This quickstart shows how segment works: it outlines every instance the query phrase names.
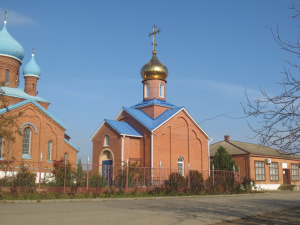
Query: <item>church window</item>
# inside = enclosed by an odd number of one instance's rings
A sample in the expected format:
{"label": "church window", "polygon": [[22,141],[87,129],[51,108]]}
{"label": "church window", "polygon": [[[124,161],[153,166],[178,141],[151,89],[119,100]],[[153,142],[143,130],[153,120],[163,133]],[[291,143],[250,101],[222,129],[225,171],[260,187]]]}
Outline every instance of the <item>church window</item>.
{"label": "church window", "polygon": [[23,135],[23,139],[22,154],[30,155],[28,154],[30,154],[31,142],[31,129],[28,127],[24,129]]}
{"label": "church window", "polygon": [[184,161],[183,157],[179,157],[178,160],[178,173],[183,176],[184,176]]}
{"label": "church window", "polygon": [[149,96],[149,85],[147,82],[144,87],[144,94],[145,98],[148,98]]}
{"label": "church window", "polygon": [[7,69],[5,72],[5,83],[8,84],[9,84],[9,80],[10,70]]}
{"label": "church window", "polygon": [[67,161],[67,153],[64,153],[64,163],[68,162]]}
{"label": "church window", "polygon": [[104,146],[109,146],[109,143],[110,139],[109,141],[109,136],[107,135],[105,135],[104,144]]}
{"label": "church window", "polygon": [[0,158],[3,158],[3,137],[0,136]]}
{"label": "church window", "polygon": [[51,161],[52,159],[52,147],[53,143],[54,142],[50,141],[48,143],[47,157],[47,161]]}
{"label": "church window", "polygon": [[164,84],[160,83],[159,88],[159,97],[164,98]]}

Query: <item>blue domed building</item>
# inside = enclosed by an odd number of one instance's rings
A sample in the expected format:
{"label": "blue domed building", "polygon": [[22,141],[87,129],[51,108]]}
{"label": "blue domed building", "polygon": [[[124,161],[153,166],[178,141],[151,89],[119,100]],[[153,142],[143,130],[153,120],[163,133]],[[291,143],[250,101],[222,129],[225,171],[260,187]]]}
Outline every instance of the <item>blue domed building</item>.
{"label": "blue domed building", "polygon": [[[24,58],[24,50],[21,44],[12,37],[7,29],[7,23],[5,19],[4,25],[0,32],[0,105],[0,164],[2,160],[16,160],[16,163],[23,161],[32,168],[36,167],[36,162],[42,161],[49,169],[53,165],[53,161],[66,160],[72,163],[76,163],[79,149],[70,142],[70,137],[65,132],[67,127],[48,111],[49,101],[38,96],[37,87],[37,82],[41,75],[41,70],[34,57],[34,50],[32,56],[28,63],[23,67],[23,75],[25,82],[24,89],[19,88],[20,80],[20,76],[19,72]],[[12,119],[11,124],[5,124],[6,119]],[[0,178],[4,175],[0,167]]]}

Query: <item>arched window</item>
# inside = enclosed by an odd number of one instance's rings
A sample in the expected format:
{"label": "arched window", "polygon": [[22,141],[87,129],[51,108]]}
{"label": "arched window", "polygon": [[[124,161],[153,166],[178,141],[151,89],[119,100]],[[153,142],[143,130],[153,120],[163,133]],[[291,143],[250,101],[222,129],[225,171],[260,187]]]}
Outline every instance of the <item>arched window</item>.
{"label": "arched window", "polygon": [[50,141],[48,143],[47,157],[47,161],[51,161],[52,159],[52,147],[53,143],[54,142]]}
{"label": "arched window", "polygon": [[162,83],[160,83],[159,88],[159,97],[164,98],[164,84]]}
{"label": "arched window", "polygon": [[3,138],[4,137],[0,136],[0,158],[3,158]]}
{"label": "arched window", "polygon": [[8,69],[6,69],[5,74],[5,83],[8,84],[9,84],[9,80],[10,70]]}
{"label": "arched window", "polygon": [[181,157],[179,157],[178,160],[178,173],[182,175],[183,177],[184,175],[184,159]]}
{"label": "arched window", "polygon": [[147,82],[144,86],[144,97],[147,98],[149,97],[149,85]]}
{"label": "arched window", "polygon": [[109,146],[109,142],[110,140],[108,135],[105,135],[104,144],[104,146]]}
{"label": "arched window", "polygon": [[64,153],[64,163],[68,162],[67,161],[67,153]]}
{"label": "arched window", "polygon": [[24,129],[23,135],[23,139],[22,154],[30,155],[31,141],[31,129],[28,127]]}

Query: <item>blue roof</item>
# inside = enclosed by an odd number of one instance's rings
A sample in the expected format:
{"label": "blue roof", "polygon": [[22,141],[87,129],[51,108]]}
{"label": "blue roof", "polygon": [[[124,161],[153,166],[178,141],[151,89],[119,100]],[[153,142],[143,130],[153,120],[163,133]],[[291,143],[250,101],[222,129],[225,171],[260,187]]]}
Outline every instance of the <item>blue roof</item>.
{"label": "blue roof", "polygon": [[64,139],[65,142],[75,149],[76,149],[79,153],[80,149],[81,148],[77,147],[69,141],[66,139]]}
{"label": "blue roof", "polygon": [[14,97],[25,99],[27,100],[28,99],[32,100],[37,101],[43,102],[50,103],[49,101],[44,99],[37,96],[33,96],[29,95],[22,90],[23,89],[18,88],[2,87],[0,89],[4,91],[4,95]]}
{"label": "blue roof", "polygon": [[28,75],[26,76],[31,75],[39,77],[41,73],[40,67],[38,65],[35,61],[34,56],[32,53],[32,57],[30,61],[26,65],[23,70],[23,75],[25,75],[23,76]]}
{"label": "blue roof", "polygon": [[67,127],[58,120],[51,114],[46,110],[39,104],[36,101],[32,100],[24,100],[24,101],[11,105],[6,108],[0,109],[0,115],[5,113],[11,110],[13,110],[20,107],[30,103],[34,104],[37,107],[44,113],[52,119],[58,124],[65,129],[67,129]]}
{"label": "blue roof", "polygon": [[24,50],[22,46],[9,34],[6,28],[6,23],[4,23],[4,27],[3,28],[0,32],[0,54],[10,56],[19,60],[20,61],[22,61],[24,57]]}
{"label": "blue roof", "polygon": [[129,124],[126,122],[111,120],[105,120],[106,124],[107,123],[115,130],[121,135],[134,136],[142,137],[142,135]]}
{"label": "blue roof", "polygon": [[130,107],[131,108],[123,108],[125,111],[133,117],[140,123],[144,126],[151,131],[155,130],[165,122],[171,118],[184,108],[182,107],[177,107],[173,109],[168,109],[165,111],[160,115],[154,119],[149,116],[141,110]]}
{"label": "blue roof", "polygon": [[152,105],[157,105],[166,107],[170,108],[174,109],[172,108],[176,108],[179,106],[176,106],[168,102],[154,98],[146,101],[144,101],[139,103],[133,106],[130,107],[133,108],[140,108]]}

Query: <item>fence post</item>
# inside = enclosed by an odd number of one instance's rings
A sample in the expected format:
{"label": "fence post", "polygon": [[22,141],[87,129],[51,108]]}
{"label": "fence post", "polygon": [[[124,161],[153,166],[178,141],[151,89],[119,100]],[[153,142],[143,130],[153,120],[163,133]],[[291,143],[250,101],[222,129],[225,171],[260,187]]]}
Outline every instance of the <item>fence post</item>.
{"label": "fence post", "polygon": [[146,170],[144,166],[144,187],[146,186],[145,182],[146,184]]}
{"label": "fence post", "polygon": [[87,173],[86,178],[87,176],[86,181],[86,190],[88,193],[89,187],[89,157],[88,155],[87,164]]}
{"label": "fence post", "polygon": [[214,170],[214,164],[212,164],[212,168],[213,176],[213,187],[214,185],[214,173],[215,175]]}
{"label": "fence post", "polygon": [[13,159],[13,168],[12,181],[12,188],[14,184],[14,173],[15,165],[15,161]]}
{"label": "fence post", "polygon": [[42,162],[43,156],[42,158],[42,153],[41,153],[39,165],[39,186],[38,193],[40,193],[41,187],[41,174]]}
{"label": "fence post", "polygon": [[160,160],[159,173],[159,185],[161,188],[161,162]]}
{"label": "fence post", "polygon": [[66,160],[64,160],[64,195],[66,192]]}
{"label": "fence post", "polygon": [[190,163],[188,163],[188,188],[190,188]]}
{"label": "fence post", "polygon": [[126,194],[128,190],[128,167],[129,165],[128,160],[127,158],[127,162],[126,173]]}

